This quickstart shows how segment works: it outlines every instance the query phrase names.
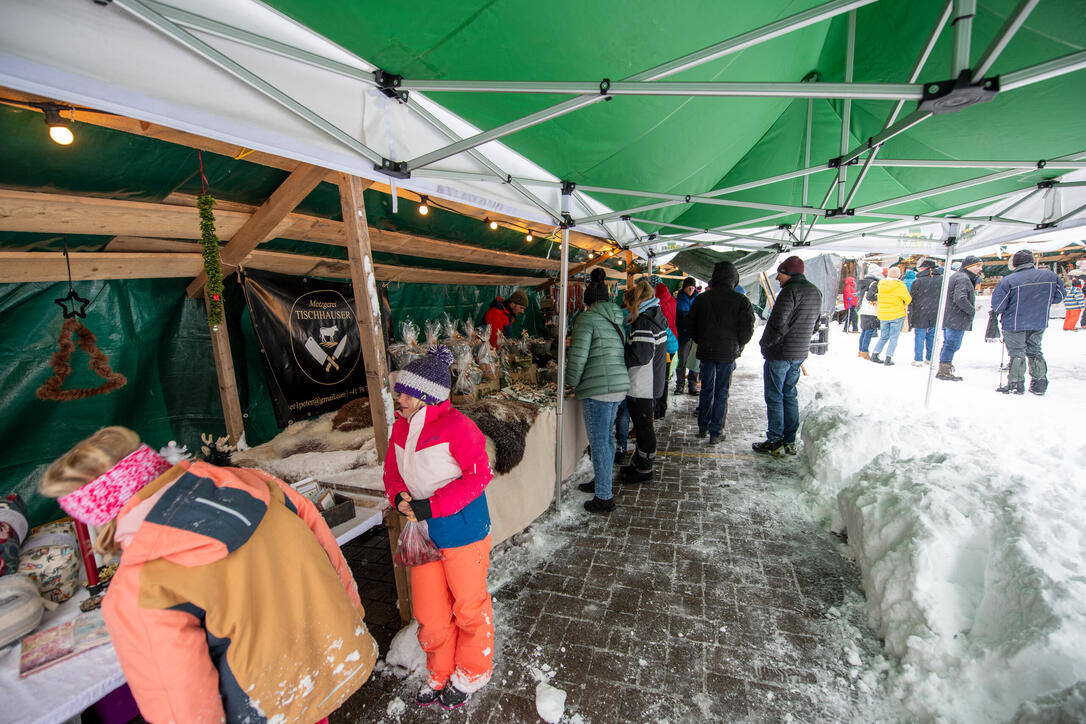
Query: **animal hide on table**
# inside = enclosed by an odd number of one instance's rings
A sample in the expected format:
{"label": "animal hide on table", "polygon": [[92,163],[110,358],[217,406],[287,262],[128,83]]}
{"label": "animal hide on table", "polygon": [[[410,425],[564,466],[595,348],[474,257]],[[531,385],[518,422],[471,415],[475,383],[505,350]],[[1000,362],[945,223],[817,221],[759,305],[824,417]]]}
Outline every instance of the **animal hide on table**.
{"label": "animal hide on table", "polygon": [[494,445],[495,453],[493,463],[494,471],[500,474],[508,473],[520,463],[524,456],[527,433],[535,420],[539,408],[530,404],[514,400],[487,399],[459,406],[458,409],[471,419]]}

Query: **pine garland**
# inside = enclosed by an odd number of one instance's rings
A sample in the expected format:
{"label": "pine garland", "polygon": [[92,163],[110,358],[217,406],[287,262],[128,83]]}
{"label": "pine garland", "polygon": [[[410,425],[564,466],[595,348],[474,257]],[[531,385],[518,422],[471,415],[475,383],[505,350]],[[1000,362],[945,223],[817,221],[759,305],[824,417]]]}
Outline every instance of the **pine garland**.
{"label": "pine garland", "polygon": [[207,278],[206,288],[209,299],[208,310],[208,324],[213,328],[223,323],[223,280],[219,241],[215,229],[215,220],[212,208],[215,202],[211,194],[203,194],[197,198],[197,206],[199,210],[203,261],[205,274]]}

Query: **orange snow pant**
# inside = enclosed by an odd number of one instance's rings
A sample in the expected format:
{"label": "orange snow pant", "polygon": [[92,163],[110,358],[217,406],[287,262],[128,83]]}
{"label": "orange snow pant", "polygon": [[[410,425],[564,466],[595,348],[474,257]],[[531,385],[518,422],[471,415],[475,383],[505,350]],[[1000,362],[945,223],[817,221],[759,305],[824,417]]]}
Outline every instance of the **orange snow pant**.
{"label": "orange snow pant", "polygon": [[1073,309],[1071,310],[1066,310],[1065,315],[1065,321],[1063,327],[1064,330],[1074,330],[1082,313],[1083,309]]}
{"label": "orange snow pant", "polygon": [[470,693],[482,688],[490,679],[493,667],[494,630],[492,604],[487,585],[491,539],[489,535],[484,539],[465,546],[441,549],[444,559],[411,568],[412,607],[419,624],[418,638],[422,648],[426,653],[430,687],[440,689],[450,680],[457,689]]}

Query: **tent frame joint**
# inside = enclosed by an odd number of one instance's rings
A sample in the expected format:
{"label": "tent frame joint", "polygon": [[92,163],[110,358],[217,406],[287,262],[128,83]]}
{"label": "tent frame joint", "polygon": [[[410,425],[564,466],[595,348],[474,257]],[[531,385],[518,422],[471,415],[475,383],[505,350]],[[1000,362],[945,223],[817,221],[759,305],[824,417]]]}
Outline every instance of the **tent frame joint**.
{"label": "tent frame joint", "polygon": [[1042,222],[1034,226],[1034,230],[1037,231],[1051,228],[1055,228],[1057,226],[1057,222]]}
{"label": "tent frame joint", "polygon": [[[1040,190],[1044,190],[1054,188],[1057,182],[1053,179],[1047,179],[1037,183],[1036,188]],[[1043,168],[1044,161],[1038,161],[1038,168]]]}
{"label": "tent frame joint", "polygon": [[840,216],[855,216],[855,208],[830,208],[825,210],[824,217],[829,218]]}
{"label": "tent frame joint", "polygon": [[950,80],[927,82],[923,84],[923,97],[917,107],[917,111],[941,114],[956,112],[976,104],[989,102],[997,96],[1000,90],[1000,76],[992,76],[981,79],[978,83],[971,83],[971,71],[966,69],[961,71],[956,79]]}
{"label": "tent frame joint", "polygon": [[381,163],[374,165],[375,170],[380,171],[389,177],[401,179],[407,179],[411,177],[411,172],[406,161],[396,161],[386,158],[382,158]]}
{"label": "tent frame joint", "polygon": [[405,78],[401,75],[393,74],[381,69],[374,70],[374,82],[377,88],[386,96],[402,104],[407,104],[409,96],[409,91],[399,89]]}
{"label": "tent frame joint", "polygon": [[[843,165],[856,165],[859,160],[859,156],[851,158],[844,162],[845,155],[843,154],[827,160],[827,167],[833,169],[839,168]],[[869,148],[871,148],[873,143],[873,138],[869,138],[867,142]]]}

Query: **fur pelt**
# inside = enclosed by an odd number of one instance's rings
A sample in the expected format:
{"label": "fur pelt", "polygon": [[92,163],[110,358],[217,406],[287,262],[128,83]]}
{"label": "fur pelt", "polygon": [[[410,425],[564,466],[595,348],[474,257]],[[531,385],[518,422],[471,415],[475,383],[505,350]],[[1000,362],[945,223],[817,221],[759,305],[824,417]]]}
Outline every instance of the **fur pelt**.
{"label": "fur pelt", "polygon": [[486,437],[493,442],[495,451],[493,465],[495,472],[502,474],[508,473],[520,463],[524,456],[527,433],[533,424],[539,408],[529,404],[513,400],[500,400],[488,399],[457,407],[476,424]]}
{"label": "fur pelt", "polygon": [[369,400],[365,398],[358,398],[345,404],[335,415],[332,421],[332,430],[347,432],[373,426]]}

